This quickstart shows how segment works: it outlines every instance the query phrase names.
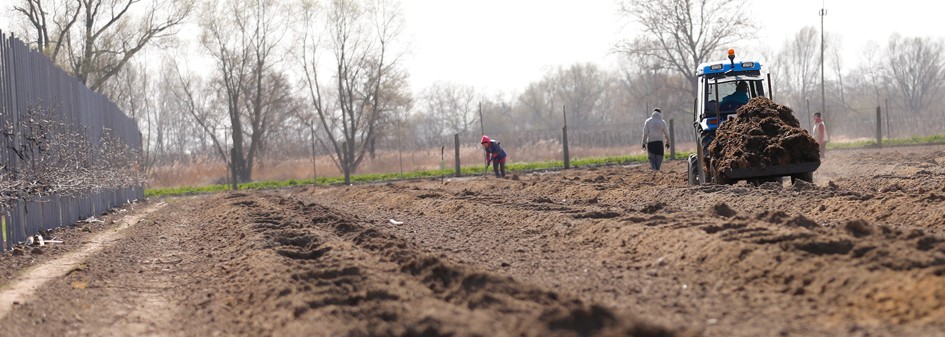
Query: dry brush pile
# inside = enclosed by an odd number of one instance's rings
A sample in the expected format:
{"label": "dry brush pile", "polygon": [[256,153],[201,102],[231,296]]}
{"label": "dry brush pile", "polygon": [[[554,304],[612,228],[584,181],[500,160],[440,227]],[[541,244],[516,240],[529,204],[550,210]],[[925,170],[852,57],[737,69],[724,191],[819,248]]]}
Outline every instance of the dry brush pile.
{"label": "dry brush pile", "polygon": [[[89,130],[70,122],[57,119],[46,107],[32,106],[14,122],[7,121],[2,127],[3,143],[7,156],[0,164],[0,208],[6,210],[13,201],[42,201],[51,196],[83,197],[95,192],[143,185],[147,176],[139,168],[140,151],[126,143],[104,128],[100,139],[91,140]],[[4,117],[11,116],[3,112]]]}

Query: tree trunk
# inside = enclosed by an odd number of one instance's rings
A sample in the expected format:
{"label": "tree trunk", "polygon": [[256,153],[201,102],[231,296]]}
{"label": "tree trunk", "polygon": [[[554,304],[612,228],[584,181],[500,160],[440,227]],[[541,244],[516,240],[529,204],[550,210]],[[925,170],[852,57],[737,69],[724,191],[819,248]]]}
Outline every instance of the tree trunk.
{"label": "tree trunk", "polygon": [[376,138],[371,138],[370,141],[369,151],[370,159],[372,160],[376,159],[376,151],[375,142]]}

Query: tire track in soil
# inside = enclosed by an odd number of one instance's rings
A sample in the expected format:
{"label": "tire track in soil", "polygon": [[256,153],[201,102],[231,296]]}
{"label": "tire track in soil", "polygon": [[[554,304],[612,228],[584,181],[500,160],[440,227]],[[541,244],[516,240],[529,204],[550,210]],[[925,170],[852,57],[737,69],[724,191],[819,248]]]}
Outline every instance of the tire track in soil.
{"label": "tire track in soil", "polygon": [[275,252],[285,258],[296,262],[297,271],[291,274],[292,285],[280,293],[292,298],[294,320],[286,324],[278,334],[309,330],[313,317],[334,323],[325,335],[424,336],[670,336],[675,334],[597,305],[589,304],[504,277],[467,268],[418,251],[416,247],[397,237],[378,231],[359,217],[317,204],[285,199],[269,195],[265,199],[248,196],[241,201],[255,223],[255,229],[278,244]]}

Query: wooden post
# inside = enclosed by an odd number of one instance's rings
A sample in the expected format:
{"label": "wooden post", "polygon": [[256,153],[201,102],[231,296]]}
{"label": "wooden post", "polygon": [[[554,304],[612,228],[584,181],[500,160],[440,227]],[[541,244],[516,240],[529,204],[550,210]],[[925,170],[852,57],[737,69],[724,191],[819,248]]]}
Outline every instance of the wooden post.
{"label": "wooden post", "polygon": [[310,123],[309,127],[311,132],[311,150],[313,170],[313,181],[317,182],[318,175],[317,174],[317,163],[316,159],[317,153],[316,142],[315,125],[314,118]]}
{"label": "wooden post", "polygon": [[880,106],[876,106],[876,137],[877,147],[882,147],[882,121],[881,110]]}
{"label": "wooden post", "polygon": [[888,139],[891,137],[890,132],[890,119],[889,121],[890,115],[890,111],[888,103],[888,99],[885,99],[885,107],[886,133],[886,138]]}
{"label": "wooden post", "polygon": [[676,142],[674,132],[674,119],[670,119],[669,123],[670,151],[670,160],[674,160],[676,157],[675,152],[675,148]]}
{"label": "wooden post", "polygon": [[400,126],[398,132],[398,158],[399,162],[400,178],[403,178],[403,165],[402,150],[403,148],[402,143],[403,133],[402,122],[398,120],[398,126]]}
{"label": "wooden post", "polygon": [[480,100],[479,105],[479,111],[480,123],[481,131],[482,135],[485,135],[484,130],[484,122],[483,120],[482,105]]}
{"label": "wooden post", "polygon": [[563,111],[564,125],[562,129],[563,135],[562,141],[563,147],[563,153],[564,169],[570,169],[570,161],[569,148],[567,128],[567,122],[566,107],[563,106],[562,111]]}
{"label": "wooden post", "polygon": [[232,190],[238,190],[238,182],[237,173],[235,160],[236,152],[235,148],[231,148],[231,161],[230,159],[231,165],[231,180]]}
{"label": "wooden post", "polygon": [[808,130],[811,134],[813,132],[812,125],[812,115],[810,109],[810,103],[809,99],[806,100],[807,110],[807,118]]}
{"label": "wooden post", "polygon": [[461,171],[460,150],[460,146],[459,133],[455,134],[454,133],[455,153],[455,174],[456,178],[461,176]]}

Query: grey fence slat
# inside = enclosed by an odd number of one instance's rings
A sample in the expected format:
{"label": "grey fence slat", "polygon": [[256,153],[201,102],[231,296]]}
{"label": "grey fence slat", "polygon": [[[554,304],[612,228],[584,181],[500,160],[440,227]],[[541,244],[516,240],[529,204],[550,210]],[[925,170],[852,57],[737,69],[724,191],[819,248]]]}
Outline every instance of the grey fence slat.
{"label": "grey fence slat", "polygon": [[[25,91],[20,88],[27,88],[27,83],[24,79],[25,77],[26,64],[20,57],[22,49],[18,47],[15,39],[10,39],[10,50],[12,58],[13,82],[11,89],[13,92],[13,108],[10,112],[12,119],[11,124],[16,125],[21,116],[20,115],[23,109],[22,104],[24,99],[23,94]],[[21,201],[17,201],[13,216],[12,223],[7,226],[13,226],[15,230],[13,239],[18,241],[25,239],[27,229],[25,224],[26,216],[25,211],[26,207],[26,203]],[[15,155],[11,157],[10,166],[14,168],[19,160]],[[17,147],[18,141],[14,140],[11,145]]]}
{"label": "grey fence slat", "polygon": [[[0,126],[4,125],[7,117],[7,111],[10,111],[8,104],[10,100],[8,96],[10,93],[8,89],[9,85],[8,82],[10,78],[8,62],[6,62],[8,53],[6,48],[7,44],[7,40],[3,32],[0,30]],[[5,226],[11,222],[5,211],[4,214],[0,214],[0,221],[4,223],[3,231],[0,237],[4,238],[8,238],[12,236],[11,226]],[[8,162],[6,149],[7,145],[5,137],[0,137],[0,163],[5,166]],[[3,241],[3,246],[6,246],[7,241]]]}

